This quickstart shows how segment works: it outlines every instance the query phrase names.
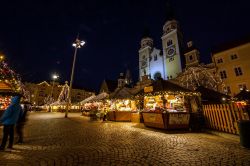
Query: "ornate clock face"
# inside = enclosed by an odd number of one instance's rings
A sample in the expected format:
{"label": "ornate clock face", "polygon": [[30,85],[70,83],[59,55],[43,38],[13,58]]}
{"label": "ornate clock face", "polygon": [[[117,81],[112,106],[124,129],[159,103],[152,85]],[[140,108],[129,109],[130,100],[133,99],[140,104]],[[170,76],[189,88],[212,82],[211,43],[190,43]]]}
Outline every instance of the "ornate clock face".
{"label": "ornate clock face", "polygon": [[173,57],[175,54],[175,47],[173,46],[170,47],[166,49],[166,54],[167,58]]}

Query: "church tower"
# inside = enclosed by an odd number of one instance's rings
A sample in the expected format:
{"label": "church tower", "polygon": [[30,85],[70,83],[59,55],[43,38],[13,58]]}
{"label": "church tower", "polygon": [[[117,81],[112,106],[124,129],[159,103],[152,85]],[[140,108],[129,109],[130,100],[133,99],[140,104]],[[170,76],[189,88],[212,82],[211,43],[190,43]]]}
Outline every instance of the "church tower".
{"label": "church tower", "polygon": [[193,66],[198,66],[200,62],[200,54],[199,50],[195,47],[194,46],[192,41],[189,41],[187,44],[187,49],[184,54],[185,58],[186,66],[186,68]]}
{"label": "church tower", "polygon": [[144,79],[146,79],[150,78],[150,71],[149,60],[153,47],[153,39],[147,36],[146,36],[142,38],[141,42],[141,46],[139,50],[139,78],[140,76],[139,80],[142,81]]}
{"label": "church tower", "polygon": [[163,52],[165,65],[164,67],[165,69],[165,79],[171,79],[177,77],[178,74],[182,72],[181,52],[182,42],[182,35],[180,31],[179,24],[175,19],[171,19],[166,22],[163,27],[163,35],[161,39],[162,39]]}

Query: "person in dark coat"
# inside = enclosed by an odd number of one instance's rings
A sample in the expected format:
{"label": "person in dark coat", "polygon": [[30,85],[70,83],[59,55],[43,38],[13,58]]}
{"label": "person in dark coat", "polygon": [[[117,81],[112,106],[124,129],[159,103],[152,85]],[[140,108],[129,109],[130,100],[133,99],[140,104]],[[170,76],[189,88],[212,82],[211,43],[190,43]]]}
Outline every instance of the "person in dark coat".
{"label": "person in dark coat", "polygon": [[22,114],[21,116],[18,120],[16,126],[16,130],[18,137],[18,141],[16,142],[20,144],[23,143],[23,129],[26,121],[27,113],[29,109],[28,105],[26,104],[24,104],[22,111],[21,110]]}
{"label": "person in dark coat", "polygon": [[8,137],[9,137],[9,141],[8,148],[13,148],[14,134],[14,127],[20,117],[21,117],[22,113],[22,109],[20,105],[20,96],[15,96],[11,99],[11,103],[8,107],[4,112],[0,120],[0,122],[4,125],[3,130],[3,137],[2,142],[0,148],[0,150],[4,150],[7,142]]}

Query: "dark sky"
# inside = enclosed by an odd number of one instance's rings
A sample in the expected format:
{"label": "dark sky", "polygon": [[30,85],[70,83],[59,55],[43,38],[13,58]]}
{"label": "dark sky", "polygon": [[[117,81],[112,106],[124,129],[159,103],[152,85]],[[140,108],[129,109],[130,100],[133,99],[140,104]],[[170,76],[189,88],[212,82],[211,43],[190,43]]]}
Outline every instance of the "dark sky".
{"label": "dark sky", "polygon": [[[138,51],[141,38],[144,31],[145,27],[149,28],[157,48],[161,48],[162,27],[167,18],[166,0],[109,0],[51,1],[52,2],[29,0],[16,2],[6,1],[0,3],[0,50],[6,54],[8,62],[22,77],[24,81],[38,82],[44,80],[50,80],[52,72],[57,72],[60,76],[60,82],[69,81],[74,51],[72,44],[76,37],[78,32],[80,33],[80,38],[86,41],[86,45],[78,51],[76,63],[74,85],[98,90],[101,83],[104,78],[117,79],[119,73],[124,71],[128,68],[131,70],[134,80],[138,80]],[[201,52],[201,60],[206,63],[210,62],[210,51],[212,47],[221,43],[238,39],[250,34],[250,2],[247,0],[239,0],[235,1],[225,0],[191,0],[187,1],[181,0],[172,0],[170,3],[180,24],[184,37],[184,41],[192,39]]]}

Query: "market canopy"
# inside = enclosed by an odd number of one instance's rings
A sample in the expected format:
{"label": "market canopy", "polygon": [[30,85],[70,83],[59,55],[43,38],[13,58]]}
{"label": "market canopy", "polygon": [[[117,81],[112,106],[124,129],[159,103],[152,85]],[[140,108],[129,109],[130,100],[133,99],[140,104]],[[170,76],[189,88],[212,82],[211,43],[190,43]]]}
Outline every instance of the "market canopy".
{"label": "market canopy", "polygon": [[131,88],[124,87],[120,89],[116,89],[116,91],[111,94],[110,97],[112,99],[127,99],[132,97],[133,95],[130,89]]}
{"label": "market canopy", "polygon": [[97,96],[93,95],[81,101],[80,104],[82,105],[89,102],[90,101]]}

